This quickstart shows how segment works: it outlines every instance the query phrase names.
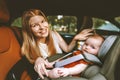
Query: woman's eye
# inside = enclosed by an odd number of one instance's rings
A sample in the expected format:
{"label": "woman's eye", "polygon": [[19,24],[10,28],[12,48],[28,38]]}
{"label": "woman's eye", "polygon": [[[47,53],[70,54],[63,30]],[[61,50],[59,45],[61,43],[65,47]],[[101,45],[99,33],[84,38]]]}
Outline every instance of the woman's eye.
{"label": "woman's eye", "polygon": [[40,25],[38,24],[33,24],[35,25],[31,25],[31,27],[35,27]]}
{"label": "woman's eye", "polygon": [[41,23],[44,23],[45,21],[46,20],[42,20]]}

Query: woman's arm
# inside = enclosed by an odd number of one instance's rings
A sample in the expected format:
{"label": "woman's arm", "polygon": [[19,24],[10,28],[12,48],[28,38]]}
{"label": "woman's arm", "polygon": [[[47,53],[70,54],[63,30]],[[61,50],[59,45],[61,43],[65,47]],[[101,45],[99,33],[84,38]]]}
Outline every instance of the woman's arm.
{"label": "woman's arm", "polygon": [[84,30],[77,34],[73,39],[69,45],[68,46],[64,39],[60,36],[61,35],[56,32],[57,38],[58,36],[59,44],[60,46],[63,51],[68,52],[70,51],[75,47],[77,39],[78,40],[86,40],[87,39],[89,35],[93,35],[93,33],[89,33],[94,30],[91,29],[84,29]]}

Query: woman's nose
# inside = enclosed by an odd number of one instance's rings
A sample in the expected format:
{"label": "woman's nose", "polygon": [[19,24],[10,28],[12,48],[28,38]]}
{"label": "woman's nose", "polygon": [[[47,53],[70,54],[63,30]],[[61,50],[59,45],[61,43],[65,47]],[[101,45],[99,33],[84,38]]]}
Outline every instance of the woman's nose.
{"label": "woman's nose", "polygon": [[43,29],[44,27],[45,26],[40,26],[40,29]]}
{"label": "woman's nose", "polygon": [[39,29],[43,29],[44,27],[44,25],[40,24],[39,25]]}

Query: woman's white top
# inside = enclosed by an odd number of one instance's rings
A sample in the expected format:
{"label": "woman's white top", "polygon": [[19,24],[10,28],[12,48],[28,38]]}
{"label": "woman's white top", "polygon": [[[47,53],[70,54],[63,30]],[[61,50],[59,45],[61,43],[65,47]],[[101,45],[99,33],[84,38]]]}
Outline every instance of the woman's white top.
{"label": "woman's white top", "polygon": [[[47,45],[43,43],[39,43],[39,47],[41,52],[41,56],[42,55],[44,59],[48,57],[49,55],[48,50],[48,46]],[[53,30],[52,32],[52,36],[55,48],[57,53],[62,53],[62,51],[59,45],[59,40],[57,36]],[[52,45],[51,44],[51,46],[52,46]]]}

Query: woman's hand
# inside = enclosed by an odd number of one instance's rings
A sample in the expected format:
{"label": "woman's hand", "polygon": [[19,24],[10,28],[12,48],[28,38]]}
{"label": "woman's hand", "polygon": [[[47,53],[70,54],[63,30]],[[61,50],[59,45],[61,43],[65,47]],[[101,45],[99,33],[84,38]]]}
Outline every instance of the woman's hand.
{"label": "woman's hand", "polygon": [[54,65],[56,61],[50,62],[48,62],[47,58],[46,61],[46,68],[53,68],[53,64]]}
{"label": "woman's hand", "polygon": [[92,29],[85,29],[83,30],[74,37],[75,40],[85,40],[89,37],[87,36],[93,35],[92,31],[94,30]]}
{"label": "woman's hand", "polygon": [[34,67],[35,71],[39,74],[40,78],[44,79],[44,76],[43,75],[49,76],[48,75],[46,68],[47,63],[45,59],[44,61],[44,59],[40,57],[36,59]]}

